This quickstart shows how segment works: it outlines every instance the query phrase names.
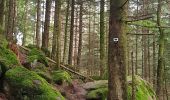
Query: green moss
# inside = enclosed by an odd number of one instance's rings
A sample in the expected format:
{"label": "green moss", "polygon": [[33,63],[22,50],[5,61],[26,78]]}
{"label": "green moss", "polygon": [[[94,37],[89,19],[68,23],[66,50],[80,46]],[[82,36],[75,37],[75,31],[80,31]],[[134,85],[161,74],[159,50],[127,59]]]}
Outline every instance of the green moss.
{"label": "green moss", "polygon": [[[156,96],[155,92],[153,90],[151,85],[147,82],[138,76],[135,76],[135,80],[136,96],[136,100],[155,100]],[[101,97],[100,99],[105,100],[107,96],[108,91],[107,87],[107,83],[105,82],[104,82],[100,84],[96,84],[95,89],[93,87],[93,90],[90,90],[87,95],[88,99],[95,99]],[[131,77],[129,77],[127,78],[128,84],[128,100],[131,100],[132,92],[132,88]],[[98,86],[99,85],[101,86]],[[103,87],[104,86],[106,87]]]}
{"label": "green moss", "polygon": [[56,83],[61,82],[62,83],[64,81],[68,82],[70,84],[72,80],[71,81],[71,76],[65,71],[61,70],[57,70],[57,71],[52,72],[52,77],[54,82]]}
{"label": "green moss", "polygon": [[27,60],[29,61],[27,62],[34,62],[32,61],[37,60],[42,63],[47,67],[48,66],[48,62],[44,53],[40,50],[36,48],[35,48],[31,49],[31,50],[28,54]]}
{"label": "green moss", "polygon": [[0,46],[6,48],[7,48],[8,44],[8,43],[4,35],[0,34]]}
{"label": "green moss", "polygon": [[20,64],[18,60],[16,55],[10,50],[6,48],[0,46],[0,66],[1,66],[3,71],[5,71],[15,66],[21,65]]}
{"label": "green moss", "polygon": [[52,81],[52,77],[47,67],[46,68],[43,64],[39,63],[38,63],[35,68],[34,68],[31,70],[37,73],[37,74],[43,78],[48,82],[51,83]]}
{"label": "green moss", "polygon": [[24,100],[22,99],[26,98],[26,100],[56,100],[56,98],[60,98],[61,100],[65,100],[64,99],[60,93],[52,88],[52,87],[49,83],[34,72],[32,71],[30,71],[23,67],[18,67],[8,70],[5,75],[7,83],[8,83],[11,91],[12,91],[10,94],[15,96],[15,99]]}
{"label": "green moss", "polygon": [[95,99],[106,100],[107,96],[108,90],[107,88],[98,88],[98,89],[91,91],[87,94],[87,99]]}

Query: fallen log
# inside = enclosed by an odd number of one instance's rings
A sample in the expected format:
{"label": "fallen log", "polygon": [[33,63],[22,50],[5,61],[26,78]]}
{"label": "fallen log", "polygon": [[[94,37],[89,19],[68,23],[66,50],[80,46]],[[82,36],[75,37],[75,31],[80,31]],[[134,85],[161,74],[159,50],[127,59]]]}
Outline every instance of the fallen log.
{"label": "fallen log", "polygon": [[[68,71],[79,76],[81,76],[81,77],[86,79],[90,81],[95,81],[93,79],[84,75],[73,70],[63,65],[60,65],[60,67],[67,71]],[[47,60],[55,64],[56,64],[56,62],[48,57],[46,57]],[[31,50],[23,46],[20,46],[21,48],[27,51],[29,51]]]}

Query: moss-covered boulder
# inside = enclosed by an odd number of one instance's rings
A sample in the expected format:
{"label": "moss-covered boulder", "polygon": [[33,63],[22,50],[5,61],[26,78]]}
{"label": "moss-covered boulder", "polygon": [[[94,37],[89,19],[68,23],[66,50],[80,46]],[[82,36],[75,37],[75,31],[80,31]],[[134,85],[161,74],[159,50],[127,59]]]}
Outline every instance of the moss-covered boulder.
{"label": "moss-covered boulder", "polygon": [[[92,82],[84,84],[83,86],[88,92],[86,96],[87,96],[87,99],[89,99],[106,100],[108,91],[107,85],[108,87],[108,82],[105,80],[102,81]],[[135,80],[136,96],[136,100],[156,100],[156,95],[152,88],[152,86],[147,82],[138,76],[135,76]],[[131,100],[132,90],[132,86],[131,77],[128,77],[128,100]]]}
{"label": "moss-covered boulder", "polygon": [[35,72],[40,76],[46,80],[47,82],[51,83],[52,81],[52,77],[50,72],[47,66],[46,68],[45,65],[41,63],[37,62],[36,66],[31,69],[31,70]]}
{"label": "moss-covered boulder", "polygon": [[18,60],[16,55],[10,50],[1,46],[0,47],[0,65],[3,72],[10,69],[11,68],[15,67],[16,66],[20,65],[19,61]]}
{"label": "moss-covered boulder", "polygon": [[58,71],[53,71],[52,74],[52,78],[54,82],[60,85],[64,82],[66,82],[70,84],[72,80],[70,74],[65,71],[61,70],[56,70]]}
{"label": "moss-covered boulder", "polygon": [[20,100],[64,100],[64,98],[58,91],[54,90],[50,84],[49,83],[34,72],[27,69],[23,67],[16,67],[7,71],[5,75],[5,80],[7,84],[6,86],[10,94],[9,95],[9,99]]}
{"label": "moss-covered boulder", "polygon": [[45,55],[40,49],[36,48],[32,48],[30,52],[28,54],[27,59],[29,63],[31,63],[37,60],[38,62],[43,63],[47,68],[48,66],[48,60],[47,60]]}

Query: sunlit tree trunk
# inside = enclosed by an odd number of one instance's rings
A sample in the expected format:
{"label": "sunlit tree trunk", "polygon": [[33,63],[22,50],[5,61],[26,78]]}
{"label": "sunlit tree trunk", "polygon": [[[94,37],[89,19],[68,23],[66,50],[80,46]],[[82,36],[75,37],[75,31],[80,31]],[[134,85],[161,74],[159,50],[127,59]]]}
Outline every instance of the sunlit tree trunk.
{"label": "sunlit tree trunk", "polygon": [[41,21],[41,0],[37,0],[37,16],[36,29],[36,44],[39,49],[40,47],[40,35]]}
{"label": "sunlit tree trunk", "polygon": [[64,39],[64,45],[63,58],[63,63],[66,63],[65,60],[66,62],[65,57],[66,59],[66,54],[68,42],[68,30],[67,32],[68,28],[69,15],[69,11],[70,5],[69,7],[70,3],[70,0],[67,0],[67,4],[66,15],[66,22],[65,20],[66,24],[65,22],[64,36],[65,34]]}
{"label": "sunlit tree trunk", "polygon": [[78,47],[78,51],[77,62],[77,66],[80,67],[81,56],[82,48],[82,24],[83,10],[83,2],[80,2],[80,7],[79,20],[79,41],[78,45],[79,43]]}

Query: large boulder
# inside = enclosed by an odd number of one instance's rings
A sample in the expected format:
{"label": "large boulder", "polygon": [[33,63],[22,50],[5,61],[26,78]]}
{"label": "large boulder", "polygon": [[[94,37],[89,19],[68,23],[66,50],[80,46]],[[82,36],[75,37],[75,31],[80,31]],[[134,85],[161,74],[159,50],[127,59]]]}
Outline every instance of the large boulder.
{"label": "large boulder", "polygon": [[64,100],[64,98],[58,91],[54,90],[52,86],[44,79],[38,75],[34,72],[27,69],[19,66],[11,69],[6,72],[5,77],[5,90],[9,95],[9,99],[20,100]]}
{"label": "large boulder", "polygon": [[[108,91],[108,81],[106,80],[99,80],[101,81],[90,82],[82,85],[84,89],[86,89],[88,92],[86,96],[88,97],[86,98],[90,100],[93,99],[102,100],[106,100]],[[144,80],[140,77],[139,76],[135,76],[135,81],[136,95],[135,93],[136,97],[136,100],[156,100],[156,96],[155,92],[154,92],[152,87],[148,82]],[[127,78],[128,84],[128,100],[131,100],[132,92],[132,82],[131,77],[129,77]]]}

